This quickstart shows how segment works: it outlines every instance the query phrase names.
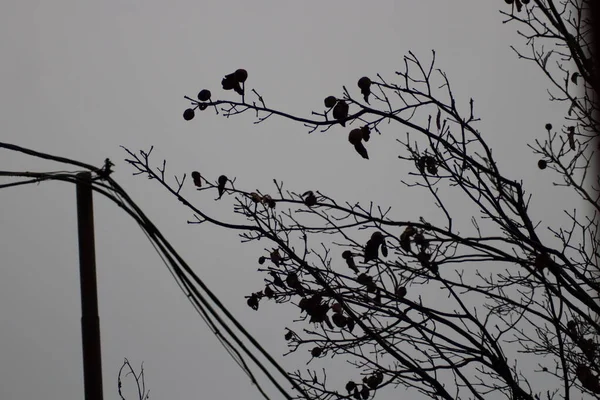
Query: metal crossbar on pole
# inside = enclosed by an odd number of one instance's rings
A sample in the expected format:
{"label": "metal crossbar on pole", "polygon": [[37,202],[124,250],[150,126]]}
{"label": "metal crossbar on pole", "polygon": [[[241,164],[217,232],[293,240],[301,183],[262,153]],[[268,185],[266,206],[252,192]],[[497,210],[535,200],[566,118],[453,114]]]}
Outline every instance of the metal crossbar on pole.
{"label": "metal crossbar on pole", "polygon": [[95,257],[93,209],[91,178],[91,172],[82,172],[77,175],[78,180],[76,187],[78,226],[79,256],[80,264],[80,279],[82,314],[81,321],[82,335],[84,380],[85,400],[103,400],[100,334]]}

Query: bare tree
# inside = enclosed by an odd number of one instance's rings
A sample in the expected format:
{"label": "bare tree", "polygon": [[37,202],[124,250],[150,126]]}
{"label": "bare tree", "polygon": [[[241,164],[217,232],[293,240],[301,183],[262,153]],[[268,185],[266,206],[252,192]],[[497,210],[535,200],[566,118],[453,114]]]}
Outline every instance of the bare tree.
{"label": "bare tree", "polygon": [[[224,176],[212,180],[195,170],[190,176],[200,195],[217,191],[221,201],[232,201],[235,217],[213,217],[208,203],[185,198],[180,191],[188,182],[186,173],[172,182],[165,174],[165,163],[155,169],[150,151],[130,151],[127,161],[141,174],[159,183],[195,215],[194,223],[207,223],[238,231],[244,243],[266,238],[272,245],[258,260],[267,285],[247,295],[248,306],[257,310],[262,302],[293,303],[304,322],[296,322],[285,336],[291,353],[308,348],[315,359],[332,355],[357,367],[344,388],[328,385],[326,371],[290,372],[292,378],[312,399],[369,398],[385,387],[403,386],[433,399],[493,398],[528,399],[580,398],[582,394],[600,397],[600,368],[597,336],[600,331],[598,293],[598,179],[589,168],[595,156],[594,142],[599,128],[597,89],[591,46],[591,27],[587,14],[591,0],[505,0],[501,13],[505,23],[514,24],[525,41],[514,49],[518,57],[536,64],[548,79],[550,101],[565,102],[565,126],[545,125],[546,135],[529,146],[539,157],[538,168],[554,171],[559,184],[579,195],[583,205],[564,211],[570,219],[570,226],[547,226],[530,216],[529,197],[523,183],[501,171],[484,136],[478,129],[475,102],[471,98],[467,114],[460,113],[448,76],[435,67],[435,52],[424,61],[411,52],[404,59],[404,65],[392,79],[380,75],[358,79],[358,91],[344,87],[341,95],[325,97],[323,111],[313,111],[310,117],[296,116],[269,106],[260,92],[247,86],[248,73],[243,68],[224,76],[221,88],[237,92],[239,101],[213,99],[211,91],[202,90],[184,113],[185,120],[193,120],[197,113],[213,110],[227,117],[253,112],[258,123],[275,116],[305,125],[309,131],[327,131],[339,124],[348,130],[347,151],[358,152],[356,163],[378,156],[369,151],[369,141],[385,139],[376,135],[394,123],[409,133],[396,139],[401,152],[399,159],[411,170],[403,182],[409,188],[426,188],[443,217],[435,220],[398,220],[389,205],[364,205],[341,200],[321,191],[296,192],[285,189],[280,181],[264,192],[245,190],[242,183]],[[449,203],[458,199],[474,208],[470,229],[456,229],[455,211]],[[444,305],[419,295],[419,287],[434,287],[447,295]],[[308,246],[308,236],[323,243],[318,249]],[[540,230],[552,232],[553,240],[542,240]]]}

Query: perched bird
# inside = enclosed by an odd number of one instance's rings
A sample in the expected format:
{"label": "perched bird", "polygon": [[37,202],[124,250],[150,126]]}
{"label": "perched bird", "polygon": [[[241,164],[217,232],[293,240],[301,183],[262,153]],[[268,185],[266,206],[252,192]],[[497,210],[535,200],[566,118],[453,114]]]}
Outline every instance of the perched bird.
{"label": "perched bird", "polygon": [[219,198],[221,198],[224,193],[226,183],[228,182],[228,178],[224,175],[221,175],[218,179],[218,186]]}
{"label": "perched bird", "polygon": [[344,121],[347,117],[348,116],[349,108],[348,104],[344,101],[343,100],[339,100],[334,107],[332,113],[334,119],[338,120],[343,127],[345,127],[345,121]]}

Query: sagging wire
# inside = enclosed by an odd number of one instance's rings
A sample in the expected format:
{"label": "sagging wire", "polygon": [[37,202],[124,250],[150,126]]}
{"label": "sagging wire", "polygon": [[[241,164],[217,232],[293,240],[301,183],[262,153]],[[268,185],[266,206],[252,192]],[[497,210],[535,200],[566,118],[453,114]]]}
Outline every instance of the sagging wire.
{"label": "sagging wire", "polygon": [[[208,302],[196,289],[192,290],[193,284],[178,265],[161,242],[150,233],[155,231],[162,237],[157,228],[143,215],[136,215],[134,218],[157,252],[165,265],[186,297],[220,342],[228,353],[246,374],[252,382],[266,399],[270,399],[252,373],[244,358],[240,353],[220,331],[217,326],[212,320],[206,308]],[[110,187],[111,191],[118,200],[122,207],[126,204],[135,208],[139,209],[119,186],[118,188]],[[274,385],[279,386],[264,367],[245,347],[239,339],[222,323],[225,329],[272,381]],[[135,214],[135,210],[127,210],[130,215]],[[290,396],[283,391],[284,396]],[[176,252],[175,256],[180,257]],[[196,295],[192,294],[195,290]]]}
{"label": "sagging wire", "polygon": [[[172,254],[177,260],[177,262],[181,267],[205,293],[209,296],[211,301],[220,309],[235,326],[286,380],[306,399],[310,399],[310,397],[286,372],[226,308],[218,298],[195,273],[174,249],[168,241],[145,215],[143,212],[121,187],[112,178],[108,177],[106,179],[115,190],[123,196],[128,204],[135,209],[136,213],[144,220],[149,232],[152,236],[156,235],[160,239],[160,243],[168,249],[168,255]],[[231,330],[229,327],[206,301],[199,292],[196,287],[192,285],[191,287],[194,293],[210,311],[236,342],[257,365],[269,379],[287,399],[291,399],[290,395],[285,391],[266,369]]]}
{"label": "sagging wire", "polygon": [[[210,304],[210,300],[222,311],[234,325],[269,362],[279,372],[302,394],[304,398],[309,399],[308,395],[299,386],[250,334],[241,325],[179,255],[156,227],[145,215],[126,192],[110,176],[109,166],[110,160],[106,160],[105,169],[98,168],[76,161],[39,152],[13,145],[0,142],[0,147],[37,157],[78,166],[94,172],[99,176],[92,181],[92,189],[112,201],[133,218],[148,238],[182,291],[190,301],[195,309],[227,351],[265,398],[269,398],[255,378],[240,352],[220,331],[217,325],[221,325],[236,343],[261,370],[286,399],[293,399],[280,385],[265,367],[244,344]],[[10,176],[29,177],[34,179],[1,185],[0,188],[11,187],[51,180],[65,181],[71,183],[77,183],[80,179],[75,175],[79,172],[40,172],[42,173],[0,171],[0,176]],[[210,299],[206,299],[194,285],[194,281],[207,294]],[[210,314],[215,318],[216,323],[211,319]]]}
{"label": "sagging wire", "polygon": [[270,399],[258,382],[241,354],[232,344],[220,331],[207,312],[200,303],[193,296],[188,286],[190,283],[184,276],[180,276],[174,271],[174,267],[169,264],[159,248],[155,243],[142,225],[140,227],[150,242],[163,263],[165,265],[179,287],[186,296],[196,311],[219,341],[226,351],[243,371],[262,394],[265,399]]}

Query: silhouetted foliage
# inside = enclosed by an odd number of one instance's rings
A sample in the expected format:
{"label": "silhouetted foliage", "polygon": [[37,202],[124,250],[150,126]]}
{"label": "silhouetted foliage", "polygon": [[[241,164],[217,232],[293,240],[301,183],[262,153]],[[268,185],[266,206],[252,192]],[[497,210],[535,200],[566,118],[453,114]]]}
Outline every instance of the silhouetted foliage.
{"label": "silhouetted foliage", "polygon": [[[248,306],[258,311],[262,302],[293,303],[304,322],[294,323],[303,331],[287,329],[285,336],[291,353],[306,350],[313,358],[342,357],[357,368],[344,387],[330,387],[325,372],[291,372],[293,379],[315,399],[369,398],[385,387],[403,386],[435,399],[499,398],[520,399],[580,398],[582,394],[600,396],[598,273],[599,241],[595,214],[600,211],[598,180],[586,181],[594,151],[592,142],[599,127],[589,24],[586,14],[590,1],[498,0],[505,23],[515,24],[525,41],[524,49],[513,48],[518,57],[536,64],[549,81],[550,101],[565,102],[564,125],[559,117],[545,126],[545,137],[530,145],[539,168],[560,178],[563,186],[579,195],[581,203],[566,211],[570,226],[545,226],[531,217],[527,192],[518,178],[505,175],[498,166],[488,143],[478,129],[474,99],[470,100],[467,115],[460,113],[447,75],[435,67],[435,52],[426,63],[410,52],[393,80],[381,76],[361,77],[356,84],[363,99],[345,86],[341,95],[324,97],[324,111],[314,111],[309,119],[268,107],[262,95],[246,88],[248,72],[227,74],[222,82],[223,89],[237,91],[242,100],[218,100],[204,94],[200,101],[186,96],[192,107],[183,114],[186,120],[203,104],[228,118],[253,111],[259,123],[275,115],[323,132],[340,125],[349,130],[348,140],[364,160],[379,157],[364,147],[369,140],[385,140],[380,134],[391,123],[409,132],[397,141],[402,149],[399,158],[410,170],[407,188],[426,188],[444,217],[436,220],[394,218],[392,209],[341,201],[322,191],[287,191],[279,181],[267,192],[245,190],[223,175],[216,182],[194,171],[193,182],[199,193],[217,191],[220,199],[234,201],[233,212],[245,218],[246,223],[230,223],[210,215],[210,204],[181,196],[185,176],[171,183],[162,168],[157,172],[147,152],[129,151],[128,161],[137,171],[159,183],[194,213],[196,223],[208,223],[239,231],[244,242],[268,239],[272,247],[258,258],[259,270],[265,274],[266,286],[246,295]],[[457,228],[449,199],[459,199],[473,208],[472,229]],[[423,287],[439,291],[442,302],[421,295]],[[310,243],[328,238],[332,245],[310,248]],[[540,239],[541,229],[549,229],[554,239]]]}

